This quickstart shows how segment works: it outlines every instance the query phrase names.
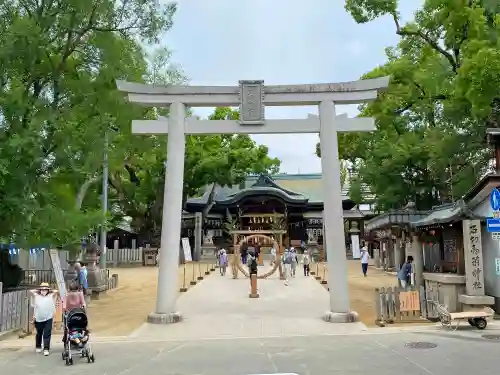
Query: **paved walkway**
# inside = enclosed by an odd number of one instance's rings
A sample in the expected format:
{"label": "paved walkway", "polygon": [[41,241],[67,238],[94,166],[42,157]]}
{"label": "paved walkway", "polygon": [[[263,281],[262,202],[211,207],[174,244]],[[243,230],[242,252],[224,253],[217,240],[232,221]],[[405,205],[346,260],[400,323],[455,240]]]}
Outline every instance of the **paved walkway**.
{"label": "paved walkway", "polygon": [[[88,373],[94,375],[157,375],[229,375],[295,373],[302,375],[346,374],[353,375],[436,375],[461,374],[490,375],[498,372],[498,352],[500,341],[483,339],[478,333],[475,337],[464,337],[455,333],[444,336],[431,333],[372,334],[362,333],[357,335],[302,337],[251,339],[173,341],[157,342],[117,342],[99,343],[92,345],[97,361],[92,365],[78,359],[73,367],[66,367],[61,359],[60,348],[54,350],[51,356],[45,357],[35,354],[32,348],[0,348],[0,367],[2,374],[43,375],[64,375]],[[409,342],[430,342],[436,347],[428,349],[411,349]]]}
{"label": "paved walkway", "polygon": [[[153,337],[174,340],[250,337],[263,337],[324,334],[343,334],[360,332],[366,329],[363,323],[345,324],[331,324],[323,321],[322,317],[329,307],[329,293],[316,281],[311,277],[305,277],[299,274],[286,287],[277,275],[265,280],[259,280],[259,299],[249,299],[249,280],[243,277],[233,281],[229,273],[224,277],[214,273],[192,290],[178,298],[178,309],[183,313],[184,321],[179,324],[164,326],[145,324],[132,333],[132,337]],[[261,267],[258,272],[263,272],[268,268]]]}

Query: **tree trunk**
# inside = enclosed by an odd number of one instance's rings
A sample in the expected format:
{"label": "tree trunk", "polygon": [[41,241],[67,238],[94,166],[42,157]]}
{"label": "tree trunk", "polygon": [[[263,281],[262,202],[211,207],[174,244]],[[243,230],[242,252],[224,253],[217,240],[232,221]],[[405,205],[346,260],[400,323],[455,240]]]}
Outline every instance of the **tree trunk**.
{"label": "tree trunk", "polygon": [[76,210],[80,210],[83,203],[83,201],[88,190],[91,185],[96,182],[100,180],[101,176],[96,176],[98,177],[93,177],[88,179],[84,182],[80,188],[75,201],[75,206]]}

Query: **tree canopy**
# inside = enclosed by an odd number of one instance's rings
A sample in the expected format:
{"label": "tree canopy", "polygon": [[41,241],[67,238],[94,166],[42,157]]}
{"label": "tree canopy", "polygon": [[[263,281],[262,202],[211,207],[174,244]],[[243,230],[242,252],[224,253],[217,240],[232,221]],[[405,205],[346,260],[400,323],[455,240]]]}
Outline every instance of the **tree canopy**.
{"label": "tree canopy", "polygon": [[[0,7],[0,117],[0,240],[6,242],[13,240],[20,246],[77,246],[81,237],[95,230],[103,221],[100,204],[102,168],[106,134],[109,141],[108,153],[110,177],[110,206],[116,216],[131,215],[134,229],[140,232],[154,231],[160,220],[166,152],[166,137],[131,135],[132,119],[153,118],[166,113],[160,109],[140,107],[127,102],[115,85],[115,79],[164,84],[173,84],[187,82],[181,68],[171,63],[171,52],[158,44],[161,36],[172,27],[176,3],[159,3],[153,0],[50,0],[38,1],[3,0]],[[256,145],[249,137],[218,136],[214,137],[188,137],[186,151],[185,195],[198,193],[201,187],[211,183],[227,184],[240,180],[245,173],[271,170],[279,165],[278,161],[267,157],[267,148]],[[217,109],[215,116],[227,110]]]}
{"label": "tree canopy", "polygon": [[351,195],[361,200],[360,188],[365,183],[375,195],[377,207],[382,210],[401,207],[410,202],[415,202],[418,208],[427,209],[436,204],[455,200],[463,195],[490,167],[491,152],[486,142],[486,128],[500,127],[500,6],[496,1],[443,0],[426,0],[421,8],[416,11],[414,21],[403,25],[400,19],[397,0],[346,0],[345,7],[357,23],[365,23],[382,16],[388,17],[392,20],[395,33],[401,38],[396,46],[386,48],[387,62],[367,73],[361,78],[371,78],[388,75],[392,78],[389,87],[376,101],[360,107],[361,116],[372,116],[376,119],[377,131],[372,134],[349,133],[339,136],[340,157],[356,167],[359,176],[352,185]]}
{"label": "tree canopy", "polygon": [[0,154],[0,237],[21,244],[62,244],[73,243],[102,220],[96,208],[97,195],[79,191],[90,187],[88,181],[94,180],[101,165],[104,133],[110,125],[120,129],[130,126],[132,112],[139,116],[142,111],[127,105],[122,97],[114,88],[115,78],[142,80],[147,70],[143,50],[137,42],[138,38],[155,43],[171,26],[176,4],[159,5],[154,0],[85,1],[63,0],[32,1],[4,0],[0,9],[0,66],[0,136],[2,143]]}
{"label": "tree canopy", "polygon": [[[204,188],[210,187],[208,203],[204,210],[205,216],[214,204],[215,186],[229,186],[236,185],[243,181],[247,175],[257,173],[278,173],[280,164],[278,159],[269,157],[267,146],[258,145],[247,135],[211,135],[209,136],[186,136],[186,145],[184,175],[184,202],[188,197],[201,196],[204,192]],[[155,147],[155,153],[148,151],[141,156],[137,157],[133,167],[140,171],[137,174],[140,184],[129,183],[129,190],[120,197],[125,215],[132,217],[134,228],[139,231],[143,238],[151,243],[156,243],[159,239],[162,209],[166,152],[165,145]],[[239,115],[238,111],[226,107],[217,109],[209,116],[209,120],[238,119]]]}

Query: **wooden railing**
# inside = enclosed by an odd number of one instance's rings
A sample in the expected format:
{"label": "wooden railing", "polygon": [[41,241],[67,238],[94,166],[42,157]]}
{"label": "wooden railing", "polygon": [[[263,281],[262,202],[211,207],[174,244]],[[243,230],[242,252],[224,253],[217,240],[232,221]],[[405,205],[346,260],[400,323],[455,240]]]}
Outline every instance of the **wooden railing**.
{"label": "wooden railing", "polygon": [[412,286],[406,289],[397,287],[375,288],[374,299],[375,297],[376,319],[375,323],[380,326],[384,326],[388,323],[421,322],[427,318],[427,312],[424,287],[421,287],[418,291]]}

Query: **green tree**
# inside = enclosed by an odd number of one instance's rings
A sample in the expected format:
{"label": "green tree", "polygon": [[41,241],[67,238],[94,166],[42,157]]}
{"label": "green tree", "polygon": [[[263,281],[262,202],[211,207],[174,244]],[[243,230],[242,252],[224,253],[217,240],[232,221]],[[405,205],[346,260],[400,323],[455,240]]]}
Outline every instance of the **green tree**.
{"label": "green tree", "polygon": [[[273,173],[279,173],[280,159],[268,157],[268,148],[264,145],[257,145],[248,135],[240,134],[236,135],[225,134],[208,137],[195,137],[198,144],[197,154],[205,156],[201,159],[194,159],[195,163],[189,164],[190,180],[194,182],[189,193],[199,191],[203,186],[212,185],[206,206],[203,211],[203,216],[207,215],[214,203],[216,187],[233,186],[243,182],[248,174]],[[227,107],[219,107],[209,116],[209,120],[239,120],[239,112]]]}
{"label": "green tree", "polygon": [[427,0],[415,14],[415,21],[405,25],[400,22],[396,0],[346,0],[346,8],[358,23],[368,22],[380,16],[389,16],[393,21],[396,34],[401,37],[397,47],[387,49],[387,63],[366,74],[363,78],[391,75],[390,88],[374,102],[360,108],[362,116],[373,116],[376,120],[377,132],[373,134],[349,134],[340,136],[339,145],[342,158],[358,166],[360,183],[367,184],[376,197],[379,209],[398,208],[413,200],[419,208],[426,209],[437,203],[452,200],[464,194],[489,167],[490,152],[485,142],[486,127],[498,127],[500,118],[500,92],[498,88],[500,83],[499,20],[497,3],[486,1],[449,1]]}
{"label": "green tree", "polygon": [[[129,128],[131,118],[145,115],[144,110],[128,104],[114,86],[114,79],[142,80],[147,67],[142,49],[137,42],[138,38],[148,42],[157,42],[160,35],[171,27],[173,14],[176,8],[174,4],[159,6],[156,1],[148,0],[29,1],[3,0],[0,9],[0,110],[0,138],[2,142],[0,153],[0,237],[7,239],[14,237],[19,245],[34,244],[61,245],[76,242],[102,220],[97,208],[98,191],[92,183],[97,181],[102,158],[104,132],[111,126],[119,130]],[[123,154],[123,149],[113,151]]]}
{"label": "green tree", "polygon": [[[167,111],[163,108],[153,108],[142,113],[124,116],[124,125],[114,135],[114,139],[111,143],[112,151],[110,155],[110,203],[119,209],[116,213],[115,221],[122,220],[124,215],[132,218],[131,226],[148,242],[160,232],[160,226],[162,209],[167,143],[167,137],[157,136],[139,136],[131,133],[131,123],[132,119],[149,118],[156,118],[160,115],[168,115]],[[147,65],[142,77],[134,80],[139,82],[143,79],[146,83],[163,85],[182,84],[186,83],[187,79],[180,67],[171,62],[171,52],[166,48],[159,48],[154,50],[145,57]]]}
{"label": "green tree", "polygon": [[[214,204],[215,186],[229,186],[239,184],[248,174],[257,173],[274,173],[279,170],[280,160],[269,158],[267,146],[257,145],[248,135],[212,135],[208,136],[187,136],[186,141],[184,185],[184,203],[188,197],[202,195],[205,187],[211,186],[208,202],[203,212],[205,216]],[[143,147],[139,150],[135,150],[128,163],[129,172],[117,171],[112,178],[112,183],[117,194],[117,200],[122,208],[125,215],[132,217],[132,225],[138,232],[143,240],[153,244],[158,243],[161,226],[166,154],[166,137],[144,137],[156,141],[149,150]],[[238,119],[239,113],[229,108],[217,108],[209,118],[211,120]],[[168,78],[162,83],[173,83],[171,75],[161,75]]]}

